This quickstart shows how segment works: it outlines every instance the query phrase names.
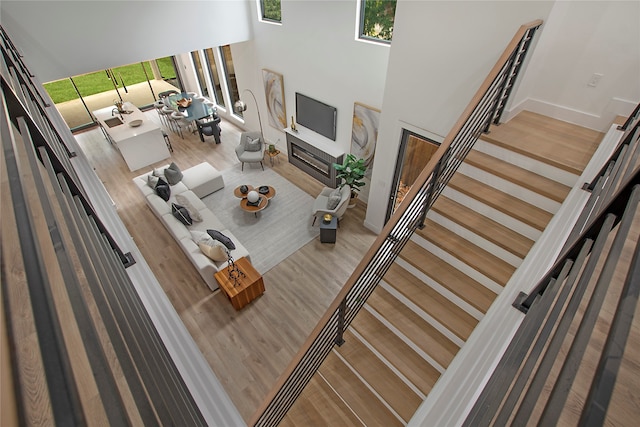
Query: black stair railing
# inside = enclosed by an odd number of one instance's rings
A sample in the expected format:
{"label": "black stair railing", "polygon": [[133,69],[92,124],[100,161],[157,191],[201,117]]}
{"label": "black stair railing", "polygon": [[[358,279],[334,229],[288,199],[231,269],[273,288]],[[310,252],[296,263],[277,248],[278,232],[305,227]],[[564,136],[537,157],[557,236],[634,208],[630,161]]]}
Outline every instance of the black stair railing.
{"label": "black stair railing", "polygon": [[263,426],[275,426],[280,422],[335,345],[341,343],[343,334],[396,258],[416,229],[422,226],[426,213],[436,200],[479,137],[503,110],[508,95],[536,31],[542,24],[542,20],[536,20],[520,27],[454,126],[417,179],[405,198],[371,247],[367,252],[312,333],[250,421],[250,425]]}

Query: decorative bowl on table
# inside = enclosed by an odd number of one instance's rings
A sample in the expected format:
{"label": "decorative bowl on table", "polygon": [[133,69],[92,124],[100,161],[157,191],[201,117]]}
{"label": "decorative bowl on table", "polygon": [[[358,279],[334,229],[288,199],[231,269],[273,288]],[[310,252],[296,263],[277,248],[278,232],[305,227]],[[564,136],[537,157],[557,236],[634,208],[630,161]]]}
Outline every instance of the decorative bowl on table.
{"label": "decorative bowl on table", "polygon": [[267,186],[260,186],[258,190],[259,193],[264,195],[268,193],[269,191],[269,187]]}
{"label": "decorative bowl on table", "polygon": [[192,102],[192,99],[190,98],[183,98],[177,101],[176,100],[177,105],[181,107],[186,108],[190,106]]}
{"label": "decorative bowl on table", "polygon": [[137,127],[141,125],[142,125],[143,121],[142,119],[136,119],[129,122],[128,121],[129,126],[133,127]]}

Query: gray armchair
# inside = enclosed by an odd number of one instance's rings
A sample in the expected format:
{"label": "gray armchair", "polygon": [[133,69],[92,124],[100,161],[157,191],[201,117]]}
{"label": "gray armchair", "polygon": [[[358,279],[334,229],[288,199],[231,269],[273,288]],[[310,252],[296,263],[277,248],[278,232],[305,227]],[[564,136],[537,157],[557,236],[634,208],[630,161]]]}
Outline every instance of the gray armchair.
{"label": "gray armchair", "polygon": [[[327,213],[337,218],[338,223],[346,211],[350,202],[351,190],[349,185],[344,185],[341,189],[337,190],[328,187],[324,187],[320,194],[316,198],[313,204],[312,209],[313,221],[312,225],[314,225],[317,217],[322,216]],[[334,207],[331,202],[332,194],[335,191],[339,191],[340,199]]]}
{"label": "gray armchair", "polygon": [[243,132],[240,137],[240,141],[238,145],[235,149],[238,158],[242,164],[242,171],[245,162],[259,163],[264,171],[263,161],[264,153],[264,141],[260,132]]}

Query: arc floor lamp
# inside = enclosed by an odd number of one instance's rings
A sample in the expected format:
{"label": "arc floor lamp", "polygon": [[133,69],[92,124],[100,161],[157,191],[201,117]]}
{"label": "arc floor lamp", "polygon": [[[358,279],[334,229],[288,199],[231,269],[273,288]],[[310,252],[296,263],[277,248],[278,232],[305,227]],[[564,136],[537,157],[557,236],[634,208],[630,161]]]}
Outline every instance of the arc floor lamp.
{"label": "arc floor lamp", "polygon": [[[253,92],[249,89],[244,89],[242,93],[248,92],[252,97],[255,103],[256,108],[258,116],[260,129],[260,133],[263,141],[264,141],[263,126],[262,128],[261,117],[256,98]],[[240,99],[234,103],[234,110],[238,113],[244,113],[247,109],[247,104]]]}

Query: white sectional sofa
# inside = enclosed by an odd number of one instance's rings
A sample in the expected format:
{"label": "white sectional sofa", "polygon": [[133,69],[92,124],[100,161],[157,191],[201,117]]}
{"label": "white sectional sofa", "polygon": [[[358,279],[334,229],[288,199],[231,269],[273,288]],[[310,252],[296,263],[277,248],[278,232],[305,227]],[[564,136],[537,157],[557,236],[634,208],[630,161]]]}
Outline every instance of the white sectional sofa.
{"label": "white sectional sofa", "polygon": [[[144,196],[147,204],[179,244],[183,251],[194,265],[208,286],[213,291],[219,288],[218,284],[214,277],[214,273],[226,267],[227,261],[214,261],[203,253],[192,237],[192,231],[205,232],[210,229],[217,230],[232,240],[235,246],[231,253],[234,259],[245,257],[250,260],[249,253],[224,225],[206,206],[200,199],[205,196],[224,187],[222,175],[208,163],[203,163],[182,171],[183,176],[181,181],[174,185],[170,185],[171,195],[168,201],[163,200],[148,184],[148,178],[153,172],[153,170],[132,179]],[[194,222],[189,226],[185,225],[173,215],[171,206],[172,202],[176,203],[176,195],[183,195],[195,210],[197,210],[202,218],[202,222]],[[157,171],[164,171],[169,165],[156,168]]]}

